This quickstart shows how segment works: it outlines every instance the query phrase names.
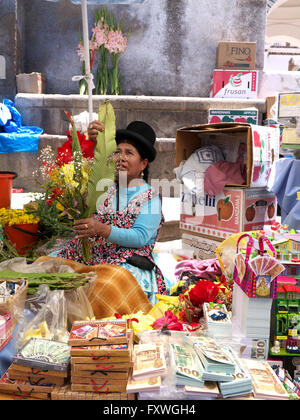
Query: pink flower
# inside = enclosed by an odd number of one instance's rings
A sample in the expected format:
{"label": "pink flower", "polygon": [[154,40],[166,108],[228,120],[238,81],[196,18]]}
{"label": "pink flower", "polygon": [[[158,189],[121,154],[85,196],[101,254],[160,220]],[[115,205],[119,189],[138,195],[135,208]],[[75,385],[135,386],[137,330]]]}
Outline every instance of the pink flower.
{"label": "pink flower", "polygon": [[108,30],[107,25],[102,26],[104,25],[102,23],[98,23],[92,30],[92,31],[94,35],[94,39],[95,47],[98,48],[102,45],[104,45],[107,41],[107,34]]}
{"label": "pink flower", "polygon": [[107,35],[107,40],[105,44],[105,46],[112,55],[112,53],[119,54],[124,53],[127,47],[127,37],[123,36],[122,31],[118,30],[114,31],[110,30]]}
{"label": "pink flower", "polygon": [[183,329],[183,325],[179,322],[177,317],[169,310],[165,312],[164,317],[157,319],[152,325],[153,328],[160,330],[169,330],[182,331]]}

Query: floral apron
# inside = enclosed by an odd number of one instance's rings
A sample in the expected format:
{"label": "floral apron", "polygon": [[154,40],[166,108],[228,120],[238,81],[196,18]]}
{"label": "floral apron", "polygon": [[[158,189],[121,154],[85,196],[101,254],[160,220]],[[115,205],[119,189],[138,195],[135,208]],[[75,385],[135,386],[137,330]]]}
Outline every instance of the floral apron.
{"label": "floral apron", "polygon": [[[91,249],[91,258],[88,265],[104,264],[123,265],[134,253],[148,258],[154,265],[154,267],[159,294],[166,294],[167,291],[163,275],[161,271],[154,261],[152,254],[154,247],[154,243],[140,248],[133,248],[123,247],[111,242],[105,238],[101,237],[89,238]],[[121,228],[128,229],[132,227],[143,205],[153,198],[153,191],[149,189],[139,194],[129,201],[126,207],[121,210],[114,210],[112,205],[113,199],[117,192],[117,185],[113,184],[110,188],[106,199],[104,203],[92,217],[100,221],[105,224],[109,224]],[[79,262],[83,262],[81,256],[81,245],[79,239],[76,238],[69,242],[68,246],[59,252],[58,257],[71,259]]]}

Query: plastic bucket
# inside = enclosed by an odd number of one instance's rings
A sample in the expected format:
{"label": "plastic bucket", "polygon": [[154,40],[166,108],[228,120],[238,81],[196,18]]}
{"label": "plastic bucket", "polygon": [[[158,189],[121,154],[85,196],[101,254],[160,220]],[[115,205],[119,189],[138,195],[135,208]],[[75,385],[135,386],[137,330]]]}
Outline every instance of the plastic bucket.
{"label": "plastic bucket", "polygon": [[38,223],[29,223],[27,224],[5,225],[5,234],[7,239],[13,244],[17,251],[21,255],[25,255],[26,251],[35,245],[40,236],[38,232]]}
{"label": "plastic bucket", "polygon": [[18,175],[14,172],[1,172],[0,170],[0,208],[10,208],[11,204],[11,196],[12,192],[13,180]]}

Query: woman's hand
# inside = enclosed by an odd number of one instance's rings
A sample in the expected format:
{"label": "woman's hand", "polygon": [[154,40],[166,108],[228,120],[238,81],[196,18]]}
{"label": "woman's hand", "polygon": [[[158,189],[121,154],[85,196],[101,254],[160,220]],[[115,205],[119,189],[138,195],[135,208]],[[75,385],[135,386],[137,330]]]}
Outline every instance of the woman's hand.
{"label": "woman's hand", "polygon": [[97,141],[97,136],[99,131],[104,131],[104,125],[100,122],[96,120],[89,123],[88,128],[88,139],[93,141],[95,144]]}
{"label": "woman's hand", "polygon": [[75,220],[73,226],[76,233],[76,237],[79,238],[83,238],[93,236],[101,236],[105,238],[109,236],[111,228],[110,225],[103,224],[103,223],[92,218],[89,218],[85,219]]}

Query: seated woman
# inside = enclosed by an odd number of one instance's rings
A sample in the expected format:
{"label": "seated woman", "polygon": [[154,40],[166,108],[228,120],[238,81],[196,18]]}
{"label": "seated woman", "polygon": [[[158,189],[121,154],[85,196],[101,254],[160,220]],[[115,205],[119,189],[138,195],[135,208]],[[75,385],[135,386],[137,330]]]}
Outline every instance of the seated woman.
{"label": "seated woman", "polygon": [[[155,264],[152,254],[155,242],[162,220],[161,202],[160,198],[147,183],[148,169],[148,163],[155,159],[156,153],[154,146],[156,138],[154,130],[146,123],[139,121],[134,121],[125,129],[116,130],[116,139],[117,147],[114,157],[116,164],[115,181],[108,191],[107,197],[104,203],[91,218],[74,221],[74,229],[77,235],[67,246],[58,253],[58,257],[69,259],[82,263],[80,239],[89,237],[92,245],[90,264],[110,264],[124,267],[134,276],[151,303],[155,305],[155,293],[166,294],[165,282],[161,271]],[[89,125],[88,133],[91,140],[96,141],[97,132],[103,130],[103,125],[96,120]]]}

